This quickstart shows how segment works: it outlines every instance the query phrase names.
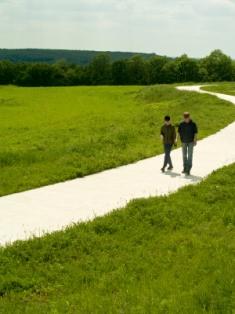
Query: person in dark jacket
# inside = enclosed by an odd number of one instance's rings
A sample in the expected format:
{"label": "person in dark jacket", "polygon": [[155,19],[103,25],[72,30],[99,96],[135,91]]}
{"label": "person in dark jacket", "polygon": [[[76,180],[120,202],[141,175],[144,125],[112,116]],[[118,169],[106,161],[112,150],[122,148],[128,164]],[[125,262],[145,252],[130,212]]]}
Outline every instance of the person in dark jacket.
{"label": "person in dark jacket", "polygon": [[180,124],[178,128],[178,132],[182,143],[183,163],[183,169],[182,173],[185,173],[186,175],[190,175],[191,167],[192,169],[193,153],[194,147],[197,143],[197,137],[198,129],[196,123],[192,121],[192,120],[189,113],[185,112],[183,115],[184,120]]}
{"label": "person in dark jacket", "polygon": [[176,132],[175,128],[171,123],[171,121],[170,116],[165,116],[164,120],[164,124],[161,128],[161,137],[163,142],[165,155],[164,158],[164,163],[162,168],[161,169],[162,172],[165,172],[165,168],[167,167],[168,164],[168,170],[172,170],[173,168],[173,166],[170,154],[171,154],[172,147],[175,143],[176,145]]}

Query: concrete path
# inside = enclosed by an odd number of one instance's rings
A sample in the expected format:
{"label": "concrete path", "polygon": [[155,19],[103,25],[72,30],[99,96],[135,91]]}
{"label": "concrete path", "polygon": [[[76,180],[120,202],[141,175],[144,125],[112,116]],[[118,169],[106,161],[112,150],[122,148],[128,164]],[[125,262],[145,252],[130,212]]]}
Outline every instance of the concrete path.
{"label": "concrete path", "polygon": [[[174,166],[174,171],[162,174],[160,170],[163,159],[162,155],[140,161],[136,163],[88,176],[83,178],[61,183],[7,196],[0,198],[0,244],[2,245],[20,239],[26,239],[33,235],[39,236],[46,232],[51,232],[62,228],[74,222],[83,221],[106,214],[114,209],[124,206],[129,201],[136,198],[163,195],[175,191],[181,187],[190,184],[195,184],[205,177],[213,171],[224,166],[235,162],[235,122],[219,132],[205,139],[200,141],[195,149],[193,175],[189,177],[181,176],[182,164],[181,149],[175,149],[172,155]],[[215,95],[222,99],[230,101],[235,105],[235,96],[231,96],[207,92],[210,94]],[[203,93],[208,93],[200,90],[200,87],[196,86],[185,87],[179,87],[180,90],[195,91]]]}

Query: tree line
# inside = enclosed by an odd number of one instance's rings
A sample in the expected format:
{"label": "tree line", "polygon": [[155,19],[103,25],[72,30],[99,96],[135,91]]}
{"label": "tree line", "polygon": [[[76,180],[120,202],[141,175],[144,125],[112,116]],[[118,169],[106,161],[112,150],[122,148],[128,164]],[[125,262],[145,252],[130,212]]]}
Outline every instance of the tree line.
{"label": "tree line", "polygon": [[[83,66],[89,64],[98,54],[104,53],[103,51],[81,50],[73,50],[51,49],[0,49],[0,60],[8,60],[14,62],[27,62],[36,63],[38,62],[50,64],[56,63],[59,60],[65,60],[69,63],[77,64]],[[132,58],[137,53],[131,52],[110,51],[106,51],[105,54],[109,56],[113,62],[119,60]],[[157,54],[151,53],[139,53],[137,54],[145,59],[149,59]]]}
{"label": "tree line", "polygon": [[5,60],[0,62],[0,84],[14,84],[20,86],[62,86],[85,85],[142,85],[172,83],[197,82],[231,81],[235,80],[235,62],[228,56],[219,50],[215,50],[207,57],[200,59],[196,59],[183,55],[174,59],[163,56],[155,56],[147,60],[137,55],[125,60],[119,60],[112,62],[110,56],[106,54],[97,55],[88,65],[84,66],[74,64],[70,64],[62,60],[53,64],[37,63],[15,63]]}

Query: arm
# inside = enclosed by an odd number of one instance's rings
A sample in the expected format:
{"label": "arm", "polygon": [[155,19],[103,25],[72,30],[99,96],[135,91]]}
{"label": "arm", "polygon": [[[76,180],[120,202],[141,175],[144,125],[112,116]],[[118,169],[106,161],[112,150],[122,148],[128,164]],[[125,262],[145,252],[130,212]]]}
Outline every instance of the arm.
{"label": "arm", "polygon": [[176,140],[178,140],[178,137],[180,137],[181,129],[181,124],[179,124],[178,129]]}
{"label": "arm", "polygon": [[162,141],[164,140],[164,136],[163,127],[161,128],[160,137]]}
{"label": "arm", "polygon": [[195,123],[194,136],[194,142],[195,146],[197,143],[197,139],[198,129],[196,124]]}
{"label": "arm", "polygon": [[176,129],[174,126],[174,134],[173,132],[174,138],[174,144],[177,145],[177,136]]}

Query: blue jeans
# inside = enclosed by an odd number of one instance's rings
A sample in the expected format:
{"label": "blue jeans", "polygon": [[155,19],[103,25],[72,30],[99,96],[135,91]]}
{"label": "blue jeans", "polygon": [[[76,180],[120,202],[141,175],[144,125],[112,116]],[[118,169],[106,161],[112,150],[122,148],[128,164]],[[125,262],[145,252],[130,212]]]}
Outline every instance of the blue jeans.
{"label": "blue jeans", "polygon": [[190,171],[192,167],[193,155],[194,146],[194,142],[189,142],[191,143],[182,143],[182,147],[183,159],[184,170],[188,172]]}
{"label": "blue jeans", "polygon": [[174,145],[170,144],[164,144],[164,153],[165,151],[164,163],[163,168],[164,168],[168,165],[170,166],[168,167],[173,167],[170,154],[171,152],[172,146]]}

